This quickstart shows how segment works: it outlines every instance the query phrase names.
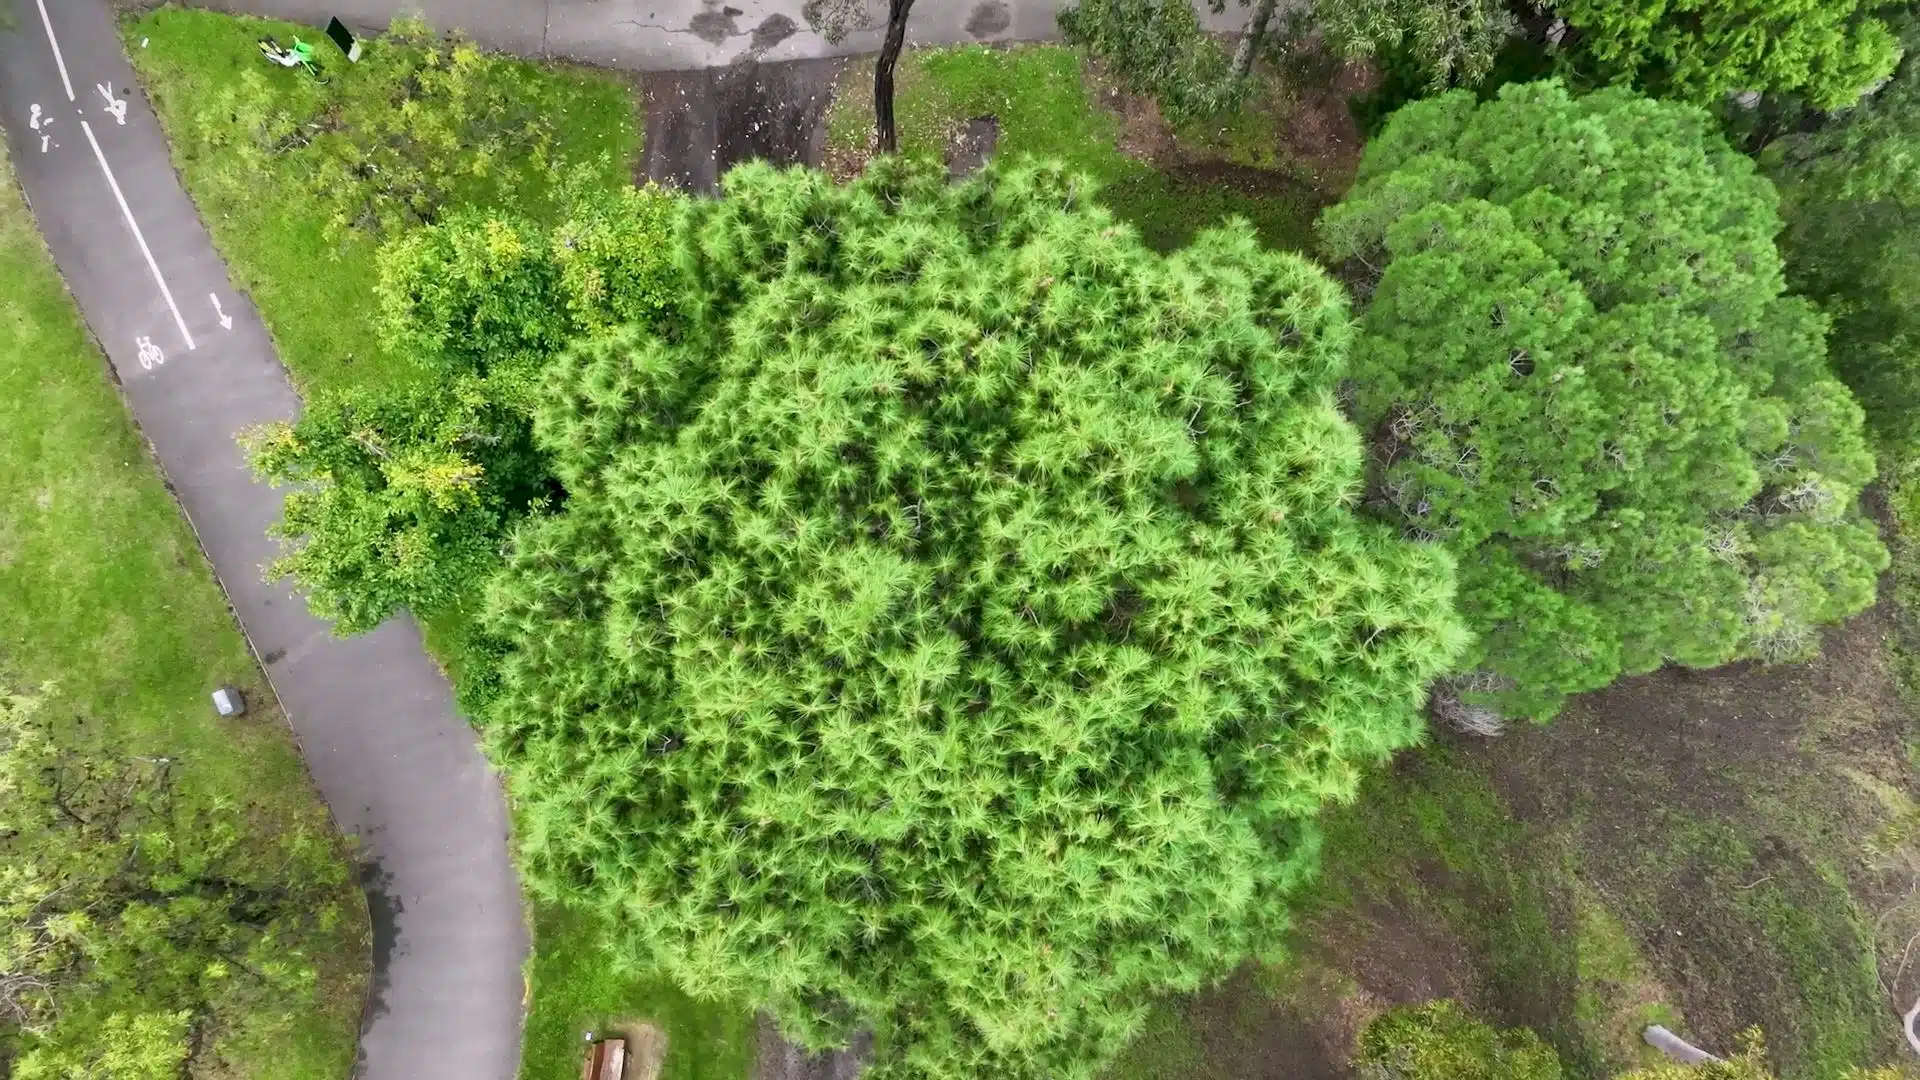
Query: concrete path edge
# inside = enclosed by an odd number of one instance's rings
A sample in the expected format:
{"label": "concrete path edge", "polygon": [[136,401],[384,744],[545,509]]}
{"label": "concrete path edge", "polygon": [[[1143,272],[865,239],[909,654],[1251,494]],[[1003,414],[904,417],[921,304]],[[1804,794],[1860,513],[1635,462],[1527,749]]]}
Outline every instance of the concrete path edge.
{"label": "concrete path edge", "polygon": [[509,846],[509,820],[501,788],[410,620],[395,620],[360,638],[338,639],[283,584],[264,581],[261,569],[276,553],[266,529],[279,515],[283,494],[255,481],[234,438],[247,426],[296,416],[300,404],[255,308],[232,284],[173,168],[166,141],[126,61],[108,0],[0,0],[10,19],[0,26],[0,118],[17,176],[60,270],[121,383],[122,394],[195,531],[296,732],[311,773],[342,830],[357,842],[374,929],[374,968],[356,1072],[365,1080],[510,1080],[518,1071],[528,934]]}

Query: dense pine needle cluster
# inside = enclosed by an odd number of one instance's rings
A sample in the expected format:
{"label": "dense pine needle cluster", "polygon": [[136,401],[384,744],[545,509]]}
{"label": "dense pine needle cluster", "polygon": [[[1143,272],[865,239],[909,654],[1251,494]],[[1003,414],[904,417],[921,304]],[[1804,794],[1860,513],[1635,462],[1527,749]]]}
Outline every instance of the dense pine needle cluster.
{"label": "dense pine needle cluster", "polygon": [[1858,404],[1825,364],[1826,320],[1804,299],[1785,295],[1774,188],[1724,141],[1705,112],[1612,89],[1577,99],[1556,81],[1508,87],[1487,104],[1462,91],[1407,105],[1368,148],[1356,190],[1321,221],[1333,253],[1382,267],[1355,351],[1355,408],[1376,449],[1375,507],[1415,536],[1445,542],[1461,556],[1461,609],[1480,636],[1474,676],[1453,685],[1463,705],[1544,717],[1571,694],[1672,661],[1707,668],[1739,658],[1799,660],[1817,649],[1817,627],[1867,607],[1888,555],[1856,501],[1875,471]]}
{"label": "dense pine needle cluster", "polygon": [[692,295],[687,323],[667,336],[630,331],[593,343],[553,369],[535,429],[568,492],[564,509],[526,522],[489,597],[486,626],[504,645],[499,691],[483,723],[521,809],[523,864],[535,890],[612,913],[628,959],[664,968],[690,990],[770,1006],[789,1035],[820,1046],[872,1025],[883,1047],[874,1078],[1087,1077],[1125,1040],[1152,993],[1195,986],[1275,941],[1289,889],[1312,864],[1311,817],[1326,800],[1351,797],[1361,769],[1419,738],[1424,687],[1462,652],[1447,555],[1355,518],[1362,447],[1331,396],[1351,334],[1342,290],[1305,259],[1263,250],[1245,226],[1210,234],[1171,259],[1154,256],[1091,200],[1084,180],[1047,168],[993,171],[951,187],[941,171],[888,159],[844,189],[820,175],[748,165],[728,175],[723,198],[690,204],[674,233]]}

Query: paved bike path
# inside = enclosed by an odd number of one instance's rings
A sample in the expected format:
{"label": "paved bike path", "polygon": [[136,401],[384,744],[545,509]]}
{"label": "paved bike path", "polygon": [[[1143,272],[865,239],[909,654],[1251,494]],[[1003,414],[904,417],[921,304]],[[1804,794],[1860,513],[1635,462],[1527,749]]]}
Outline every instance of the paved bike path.
{"label": "paved bike path", "polygon": [[281,494],[252,479],[234,437],[245,426],[293,417],[300,405],[254,307],[233,286],[171,164],[165,139],[129,68],[106,0],[0,0],[0,115],[14,165],[42,231],[91,329],[105,348],[137,422],[153,447],[298,735],[308,765],[341,828],[359,840],[375,932],[375,967],[357,1074],[368,1080],[509,1080],[517,1070],[527,942],[502,793],[410,620],[394,620],[369,635],[339,640],[283,585],[263,582],[261,568],[277,551],[265,530],[280,514]]}

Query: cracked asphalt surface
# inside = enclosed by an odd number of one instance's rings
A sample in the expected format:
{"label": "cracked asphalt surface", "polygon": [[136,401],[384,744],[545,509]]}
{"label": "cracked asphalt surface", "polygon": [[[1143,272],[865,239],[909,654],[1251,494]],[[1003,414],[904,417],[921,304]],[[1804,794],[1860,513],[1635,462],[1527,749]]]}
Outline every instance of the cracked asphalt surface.
{"label": "cracked asphalt surface", "polygon": [[88,325],[108,356],[126,401],[196,532],[298,737],[306,762],[342,830],[356,840],[374,924],[375,964],[356,1073],[365,1080],[509,1080],[517,1073],[527,937],[518,884],[508,852],[508,820],[502,793],[411,620],[393,620],[371,634],[340,640],[281,584],[263,581],[262,568],[277,552],[265,529],[280,515],[282,493],[254,481],[234,437],[245,426],[294,417],[300,404],[253,305],[233,287],[189,199],[177,182],[162,133],[127,63],[107,0],[0,0],[0,125],[31,208]]}

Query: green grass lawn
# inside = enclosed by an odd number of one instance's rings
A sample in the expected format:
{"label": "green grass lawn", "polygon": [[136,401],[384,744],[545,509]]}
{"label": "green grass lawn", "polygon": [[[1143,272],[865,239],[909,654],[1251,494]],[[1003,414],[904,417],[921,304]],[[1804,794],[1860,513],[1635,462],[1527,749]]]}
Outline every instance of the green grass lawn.
{"label": "green grass lawn", "polygon": [[579,1074],[583,1031],[608,1032],[622,1024],[647,1021],[666,1032],[668,1045],[660,1080],[744,1080],[752,1061],[754,1019],[749,1011],[692,1000],[668,983],[618,972],[594,945],[606,937],[592,916],[535,904],[535,932],[541,946],[531,966],[532,1004],[526,1026],[521,1080],[571,1080]]}
{"label": "green grass lawn", "polygon": [[[383,350],[376,329],[377,252],[394,230],[339,223],[324,193],[339,166],[328,141],[360,125],[391,123],[400,45],[372,39],[360,65],[348,66],[322,41],[326,84],[263,64],[254,43],[262,35],[316,40],[315,30],[291,24],[166,7],[127,18],[122,36],[173,144],[174,160],[236,279],[254,298],[296,383],[306,394],[397,385],[421,375],[411,361]],[[598,928],[589,920],[535,905],[535,955],[528,970],[534,991],[523,1050],[523,1075],[532,1080],[578,1076],[581,1032],[618,1020],[645,1019],[666,1029],[666,1080],[744,1080],[752,1052],[752,1018],[740,1012],[693,1001],[657,981],[618,975],[605,960]],[[630,183],[641,131],[632,85],[606,73],[485,56],[475,66],[491,90],[550,125],[552,144],[547,154],[491,158],[466,144],[438,151],[434,169],[453,178],[443,213],[464,206],[510,209],[542,224],[560,220],[571,195]],[[427,628],[430,648],[456,673],[460,666],[458,612]],[[239,137],[229,116],[264,117],[270,132],[291,132],[270,143]]]}
{"label": "green grass lawn", "polygon": [[[323,834],[332,832],[285,723],[270,705],[232,723],[215,717],[207,696],[222,684],[239,686],[258,704],[273,701],[190,530],[162,482],[51,262],[4,158],[0,156],[0,673],[21,685],[56,682],[51,712],[97,720],[109,744],[176,759],[182,784],[231,797],[252,808],[249,827],[276,832],[302,822]],[[364,904],[349,887],[340,900],[350,917],[328,937],[299,943],[321,962],[320,1001],[288,1044],[259,1046],[242,1026],[223,1044],[237,1075],[256,1080],[336,1080],[350,1073],[365,987],[368,941]]]}
{"label": "green grass lawn", "polygon": [[[902,152],[943,158],[952,133],[969,118],[992,115],[1000,124],[996,155],[1008,159],[1025,155],[1059,161],[1100,181],[1102,199],[1123,219],[1133,224],[1151,246],[1163,250],[1184,245],[1196,231],[1235,215],[1251,220],[1271,246],[1299,250],[1311,247],[1311,223],[1325,197],[1276,168],[1272,153],[1272,118],[1257,108],[1208,133],[1182,132],[1179,139],[1194,166],[1164,171],[1122,152],[1120,119],[1096,103],[1080,52],[1063,46],[1030,46],[1007,49],[967,46],[910,51],[901,59],[897,72],[896,121]],[[828,120],[828,146],[834,154],[857,158],[871,144],[871,62],[851,64],[841,81]]]}
{"label": "green grass lawn", "polygon": [[[350,65],[311,27],[165,6],[126,21],[122,30],[130,55],[172,143],[175,163],[239,285],[253,295],[282,357],[303,392],[392,383],[416,375],[407,359],[386,353],[375,332],[378,231],[334,225],[331,208],[314,193],[340,169],[331,144],[341,129],[382,120],[391,125],[407,47],[372,38],[359,65]],[[549,154],[508,153],[489,159],[460,144],[425,150],[435,172],[455,177],[447,211],[462,205],[499,206],[508,196],[513,210],[539,221],[555,221],[565,207],[564,184],[604,188],[628,182],[639,143],[633,86],[603,73],[487,57],[473,79],[533,116],[553,140]],[[282,42],[319,39],[326,83],[264,63],[254,43],[268,33]],[[277,136],[263,148],[235,118],[270,117],[266,130]]]}

